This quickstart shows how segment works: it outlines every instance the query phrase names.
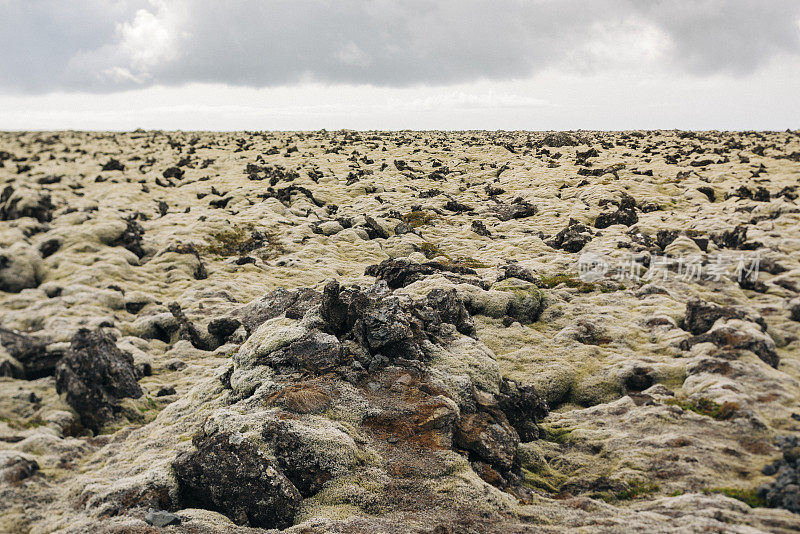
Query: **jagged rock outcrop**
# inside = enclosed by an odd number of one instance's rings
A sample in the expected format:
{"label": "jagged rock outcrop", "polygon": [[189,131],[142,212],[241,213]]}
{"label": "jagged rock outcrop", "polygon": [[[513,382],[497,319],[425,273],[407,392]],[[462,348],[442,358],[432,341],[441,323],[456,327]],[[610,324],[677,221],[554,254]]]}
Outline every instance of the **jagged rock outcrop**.
{"label": "jagged rock outcrop", "polygon": [[192,439],[197,450],[181,454],[172,464],[179,484],[182,503],[188,507],[206,508],[222,512],[239,525],[273,528],[285,528],[291,525],[302,497],[294,486],[269,458],[265,457],[259,449],[240,434],[220,432],[210,435],[199,434]]}
{"label": "jagged rock outcrop", "polygon": [[143,394],[137,380],[132,357],[118,348],[112,335],[100,329],[93,331],[81,329],[73,337],[68,351],[56,366],[55,374],[57,391],[64,396],[66,401],[79,415],[83,425],[96,432],[109,420],[114,417],[118,400],[125,397],[138,398]]}

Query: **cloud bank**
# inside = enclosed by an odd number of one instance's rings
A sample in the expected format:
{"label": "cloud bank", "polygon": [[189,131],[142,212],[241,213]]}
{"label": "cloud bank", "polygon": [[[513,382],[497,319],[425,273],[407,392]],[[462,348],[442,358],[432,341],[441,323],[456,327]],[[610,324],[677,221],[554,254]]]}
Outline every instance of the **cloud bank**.
{"label": "cloud bank", "polygon": [[398,87],[458,84],[472,81],[521,79],[547,70],[592,74],[599,71],[660,69],[699,78],[717,74],[744,76],[756,71],[776,57],[800,59],[800,1],[791,0],[275,0],[0,0],[0,91],[27,94],[67,91],[114,92],[157,85],[175,86],[193,83],[218,83],[249,87],[272,87],[307,82]]}

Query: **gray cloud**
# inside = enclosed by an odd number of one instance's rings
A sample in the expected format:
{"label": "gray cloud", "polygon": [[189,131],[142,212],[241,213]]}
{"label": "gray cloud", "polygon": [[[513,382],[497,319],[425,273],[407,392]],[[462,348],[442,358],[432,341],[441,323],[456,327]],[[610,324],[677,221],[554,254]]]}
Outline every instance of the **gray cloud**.
{"label": "gray cloud", "polygon": [[371,0],[130,0],[111,2],[96,0],[0,0],[0,91],[39,93],[58,90],[110,92],[157,84],[176,85],[194,82],[213,82],[256,87],[282,85],[304,80],[395,86],[522,78],[547,68],[587,71],[619,66],[633,70],[649,65],[699,76],[721,73],[738,76],[751,73],[777,55],[800,56],[800,3],[795,0]]}

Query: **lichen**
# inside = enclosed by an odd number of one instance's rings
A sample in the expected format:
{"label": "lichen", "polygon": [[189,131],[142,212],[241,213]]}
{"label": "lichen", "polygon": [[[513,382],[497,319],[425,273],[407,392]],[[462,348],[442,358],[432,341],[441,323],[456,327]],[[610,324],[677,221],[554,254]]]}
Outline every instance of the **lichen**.
{"label": "lichen", "polygon": [[739,407],[737,403],[727,401],[721,404],[719,404],[705,397],[702,397],[695,400],[687,399],[668,399],[665,403],[671,405],[677,406],[685,410],[689,410],[704,416],[719,420],[729,419],[735,414]]}

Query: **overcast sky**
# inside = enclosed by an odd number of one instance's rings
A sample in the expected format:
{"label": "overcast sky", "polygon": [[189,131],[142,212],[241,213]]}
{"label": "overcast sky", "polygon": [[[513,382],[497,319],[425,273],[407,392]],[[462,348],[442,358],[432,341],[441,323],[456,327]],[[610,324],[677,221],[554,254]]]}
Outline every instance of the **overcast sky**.
{"label": "overcast sky", "polygon": [[240,130],[346,128],[369,129],[622,129],[655,128],[716,129],[800,129],[800,0],[83,0],[0,0],[0,129],[131,129],[138,128]]}

